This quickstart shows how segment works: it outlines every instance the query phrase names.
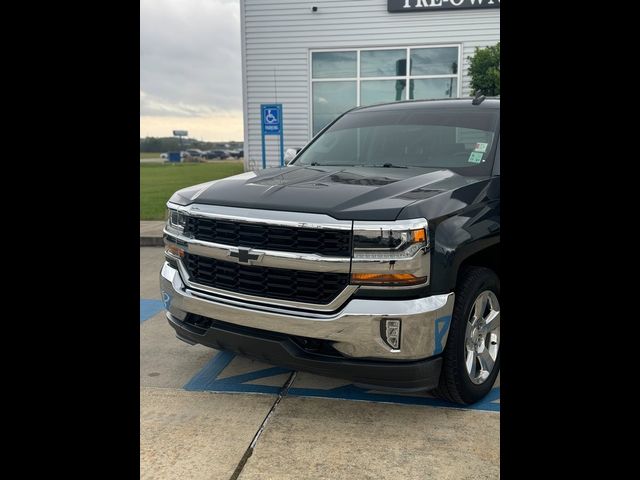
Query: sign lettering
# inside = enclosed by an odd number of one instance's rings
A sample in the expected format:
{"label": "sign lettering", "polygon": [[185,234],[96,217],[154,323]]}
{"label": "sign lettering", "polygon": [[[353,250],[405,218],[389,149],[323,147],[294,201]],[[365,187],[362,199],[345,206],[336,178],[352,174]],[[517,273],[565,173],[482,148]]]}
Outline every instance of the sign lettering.
{"label": "sign lettering", "polygon": [[402,13],[418,11],[453,10],[478,9],[500,8],[500,0],[387,0],[388,4],[388,12],[393,13]]}

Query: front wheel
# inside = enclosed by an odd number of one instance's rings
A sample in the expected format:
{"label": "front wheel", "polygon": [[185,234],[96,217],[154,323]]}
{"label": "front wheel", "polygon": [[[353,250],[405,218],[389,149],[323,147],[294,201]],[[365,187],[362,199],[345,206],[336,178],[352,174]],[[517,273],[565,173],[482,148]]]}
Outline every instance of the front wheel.
{"label": "front wheel", "polygon": [[449,401],[464,404],[474,403],[483,398],[492,388],[500,367],[500,286],[498,276],[489,269],[482,267],[471,267],[464,272],[456,292],[456,298],[446,347],[443,353],[443,364],[438,387],[434,392],[437,396]]}

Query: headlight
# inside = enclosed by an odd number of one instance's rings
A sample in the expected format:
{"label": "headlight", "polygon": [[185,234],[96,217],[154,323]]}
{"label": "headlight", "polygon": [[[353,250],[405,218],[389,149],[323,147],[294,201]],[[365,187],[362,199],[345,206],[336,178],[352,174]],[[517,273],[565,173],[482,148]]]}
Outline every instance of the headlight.
{"label": "headlight", "polygon": [[354,258],[361,258],[389,260],[412,257],[421,249],[428,247],[427,232],[426,227],[421,227],[416,229],[398,230],[391,226],[385,225],[368,229],[354,230],[354,236],[353,240],[354,250]]}
{"label": "headlight", "polygon": [[182,232],[186,223],[186,215],[179,211],[174,209],[169,209],[168,212],[167,226]]}
{"label": "headlight", "polygon": [[430,261],[428,253],[429,245],[429,238],[427,221],[422,219],[393,222],[384,222],[376,223],[354,222],[353,244],[352,283],[357,284],[376,286],[413,286],[427,283],[430,269]]}

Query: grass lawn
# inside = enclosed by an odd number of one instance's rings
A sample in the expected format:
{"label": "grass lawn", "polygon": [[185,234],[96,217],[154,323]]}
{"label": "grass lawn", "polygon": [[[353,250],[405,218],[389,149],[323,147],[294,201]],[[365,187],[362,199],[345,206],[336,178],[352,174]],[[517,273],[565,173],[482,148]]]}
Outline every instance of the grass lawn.
{"label": "grass lawn", "polygon": [[166,203],[173,193],[182,188],[201,183],[238,174],[243,172],[243,163],[238,161],[222,161],[214,163],[161,164],[140,164],[140,220],[165,220]]}
{"label": "grass lawn", "polygon": [[160,152],[156,153],[152,152],[140,152],[140,159],[147,159],[156,158],[160,158],[161,153]]}

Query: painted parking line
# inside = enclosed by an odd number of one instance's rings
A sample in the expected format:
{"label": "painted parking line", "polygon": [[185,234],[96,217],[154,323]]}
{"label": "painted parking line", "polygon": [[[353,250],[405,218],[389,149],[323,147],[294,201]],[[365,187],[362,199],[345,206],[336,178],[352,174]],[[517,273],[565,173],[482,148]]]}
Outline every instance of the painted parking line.
{"label": "painted parking line", "polygon": [[230,392],[279,394],[281,386],[248,384],[244,382],[262,379],[291,372],[290,370],[278,367],[274,367],[258,370],[248,373],[221,378],[218,378],[229,365],[236,356],[235,354],[222,351],[212,358],[183,388],[189,391],[207,391]]}
{"label": "painted parking line", "polygon": [[[253,382],[275,376],[290,373],[291,370],[279,367],[264,368],[238,375],[219,378],[237,355],[229,352],[218,352],[183,388],[190,391],[278,394],[282,386],[262,385],[248,382]],[[366,401],[386,403],[430,406],[500,412],[500,387],[496,386],[491,391],[481,402],[468,406],[462,406],[434,398],[424,396],[374,392],[351,384],[344,385],[334,388],[301,388],[295,387],[295,383],[289,388],[288,396],[313,397]]]}
{"label": "painted parking line", "polygon": [[463,406],[444,401],[436,398],[421,396],[402,395],[390,393],[370,393],[370,391],[354,385],[347,385],[328,390],[308,388],[290,388],[287,395],[299,396],[344,399],[376,402],[381,403],[407,404],[410,405],[423,405],[435,407],[460,408],[466,409],[491,411],[496,412],[500,412],[500,403],[495,403],[500,397],[500,387],[493,388],[489,394],[482,401],[472,405],[467,406]]}
{"label": "painted parking line", "polygon": [[164,303],[160,300],[140,299],[140,324],[152,317],[162,310],[164,309]]}

